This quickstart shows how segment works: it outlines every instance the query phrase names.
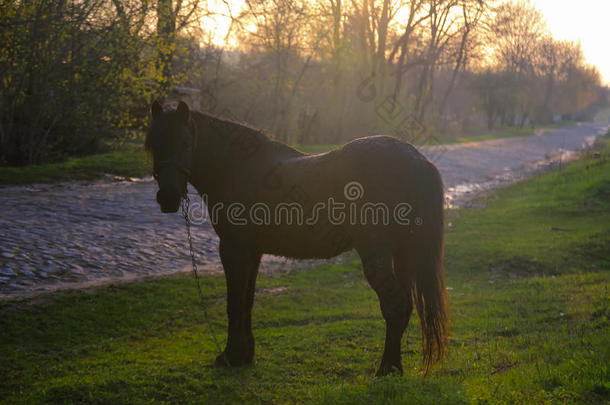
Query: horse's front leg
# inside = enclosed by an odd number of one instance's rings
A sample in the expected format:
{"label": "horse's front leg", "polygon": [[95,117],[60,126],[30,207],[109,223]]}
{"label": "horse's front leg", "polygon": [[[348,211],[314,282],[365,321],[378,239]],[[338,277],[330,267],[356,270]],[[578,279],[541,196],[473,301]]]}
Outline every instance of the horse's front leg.
{"label": "horse's front leg", "polygon": [[233,366],[251,364],[254,360],[254,339],[251,328],[251,315],[256,279],[261,258],[261,254],[254,251],[251,247],[235,244],[221,240],[220,245],[220,256],[224,269],[226,280],[227,290],[228,336],[226,348],[222,354],[217,357],[216,365]]}

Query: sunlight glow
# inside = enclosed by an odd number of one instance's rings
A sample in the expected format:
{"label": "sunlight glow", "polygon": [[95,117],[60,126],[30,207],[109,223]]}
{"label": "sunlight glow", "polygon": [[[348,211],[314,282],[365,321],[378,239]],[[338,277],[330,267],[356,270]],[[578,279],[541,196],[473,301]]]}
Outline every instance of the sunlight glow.
{"label": "sunlight glow", "polygon": [[228,39],[228,34],[231,27],[232,17],[236,19],[244,6],[244,1],[242,0],[233,1],[209,0],[207,4],[208,7],[215,15],[203,18],[201,21],[202,28],[208,32],[212,43],[217,46],[224,47],[233,48],[237,46],[234,37]]}
{"label": "sunlight glow", "polygon": [[[608,43],[610,39],[610,30],[608,26],[608,18],[610,14],[610,0],[581,0],[577,2],[570,0],[530,0],[542,12],[545,17],[547,25],[553,36],[557,39],[580,42],[587,61],[598,68],[605,84],[610,86],[610,47]],[[244,6],[244,0],[231,1],[210,0],[208,5],[217,15],[202,20],[202,25],[209,33],[212,43],[221,47],[236,47],[235,38],[226,39],[231,23],[230,15],[236,18]]]}
{"label": "sunlight glow", "polygon": [[572,0],[533,0],[532,2],[544,14],[548,27],[555,38],[565,40],[580,42],[586,59],[590,64],[597,66],[602,76],[602,80],[606,85],[610,85],[610,47],[608,43],[610,39],[610,30],[608,26],[608,19],[610,15],[610,0],[580,0],[576,3]]}

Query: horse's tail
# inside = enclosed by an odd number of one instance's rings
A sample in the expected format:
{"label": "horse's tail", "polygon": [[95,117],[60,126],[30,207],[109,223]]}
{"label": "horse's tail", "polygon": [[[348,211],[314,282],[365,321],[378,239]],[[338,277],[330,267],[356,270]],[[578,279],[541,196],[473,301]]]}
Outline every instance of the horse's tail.
{"label": "horse's tail", "polygon": [[427,374],[433,364],[439,361],[444,357],[449,329],[449,322],[447,296],[444,278],[443,260],[444,256],[444,195],[442,179],[438,170],[432,163],[426,162],[419,169],[415,179],[417,185],[415,189],[418,196],[414,210],[416,231],[412,234],[410,250],[414,274],[411,294],[419,316],[422,332],[423,362]]}

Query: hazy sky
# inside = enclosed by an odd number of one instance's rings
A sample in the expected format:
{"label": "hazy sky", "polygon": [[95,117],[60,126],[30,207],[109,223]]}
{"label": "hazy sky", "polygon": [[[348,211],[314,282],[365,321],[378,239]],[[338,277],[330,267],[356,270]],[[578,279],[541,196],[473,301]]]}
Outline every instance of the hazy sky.
{"label": "hazy sky", "polygon": [[545,16],[548,27],[555,38],[576,41],[580,41],[585,56],[588,62],[598,67],[604,82],[610,86],[610,0],[531,0]]}
{"label": "hazy sky", "polygon": [[[548,27],[555,38],[574,41],[580,41],[585,56],[588,62],[598,67],[604,82],[610,86],[610,0],[529,0],[544,14]],[[230,19],[217,18],[215,26],[215,42],[222,44]],[[210,0],[209,5],[218,10],[227,10],[223,0]],[[234,0],[228,2],[232,7],[234,15],[238,14],[244,0]]]}

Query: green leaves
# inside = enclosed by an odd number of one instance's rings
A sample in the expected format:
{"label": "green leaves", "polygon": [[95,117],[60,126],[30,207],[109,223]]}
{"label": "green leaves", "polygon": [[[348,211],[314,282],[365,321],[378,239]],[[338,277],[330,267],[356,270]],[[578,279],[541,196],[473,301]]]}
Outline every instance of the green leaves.
{"label": "green leaves", "polygon": [[[145,84],[150,78],[145,75],[148,55],[145,51],[150,45],[146,32],[134,35],[123,25],[125,20],[117,20],[109,4],[86,0],[82,2],[3,2],[0,20],[0,92],[0,134],[0,165],[18,166],[60,160],[67,156],[87,154],[99,151],[108,140],[123,137],[129,130],[142,126],[147,120],[146,110],[137,106],[147,104],[150,92]],[[142,18],[136,9],[123,17],[135,23]]]}

